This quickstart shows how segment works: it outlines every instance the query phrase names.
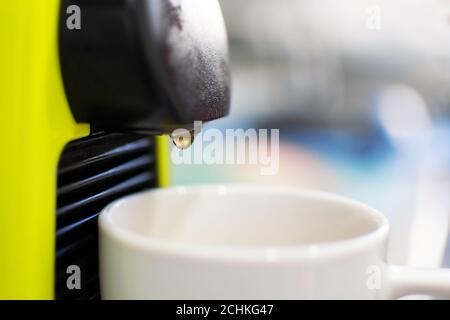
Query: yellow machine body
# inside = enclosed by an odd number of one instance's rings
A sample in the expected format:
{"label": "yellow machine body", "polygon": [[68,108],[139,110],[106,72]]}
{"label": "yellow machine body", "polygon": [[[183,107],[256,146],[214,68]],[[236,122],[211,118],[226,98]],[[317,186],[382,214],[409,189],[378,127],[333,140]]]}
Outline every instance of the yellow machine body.
{"label": "yellow machine body", "polygon": [[[59,0],[15,0],[3,2],[0,14],[0,172],[0,299],[54,299],[55,220],[56,216],[56,175],[58,162],[62,149],[70,141],[90,134],[89,125],[76,123],[73,118],[65,96],[58,59],[58,22]],[[167,142],[165,137],[157,137],[157,162],[159,187],[168,184]]]}

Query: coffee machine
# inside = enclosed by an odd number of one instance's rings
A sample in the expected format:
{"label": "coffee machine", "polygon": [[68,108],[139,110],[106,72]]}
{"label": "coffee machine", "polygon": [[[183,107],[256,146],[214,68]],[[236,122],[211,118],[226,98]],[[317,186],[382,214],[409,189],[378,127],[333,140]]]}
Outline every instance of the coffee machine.
{"label": "coffee machine", "polygon": [[[168,184],[168,155],[166,134],[179,127],[190,128],[195,120],[208,121],[223,117],[228,113],[230,100],[229,65],[226,33],[219,4],[214,0],[30,0],[26,1],[7,1],[0,12],[0,133],[1,150],[0,253],[0,299],[99,299],[97,232],[97,215],[104,206],[117,198],[149,188],[163,187]],[[67,283],[72,265],[81,269],[81,288],[68,288]]]}

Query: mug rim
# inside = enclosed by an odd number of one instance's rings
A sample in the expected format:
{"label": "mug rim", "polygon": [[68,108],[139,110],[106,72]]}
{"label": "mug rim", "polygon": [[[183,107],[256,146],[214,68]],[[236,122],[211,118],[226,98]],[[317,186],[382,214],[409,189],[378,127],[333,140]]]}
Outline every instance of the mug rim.
{"label": "mug rim", "polygon": [[[363,251],[387,239],[389,231],[389,223],[385,216],[377,210],[361,202],[342,196],[324,191],[275,185],[233,184],[204,184],[200,185],[178,186],[152,189],[139,192],[118,199],[112,202],[101,211],[98,220],[100,241],[102,241],[102,233],[120,243],[134,249],[171,256],[187,258],[240,261],[244,262],[263,261],[267,262],[294,261],[308,259],[325,259],[352,254]],[[184,194],[188,192],[202,192],[206,191],[224,195],[228,192],[256,192],[260,191],[318,198],[338,202],[342,205],[354,207],[362,211],[367,215],[371,215],[377,224],[375,228],[369,232],[346,239],[308,244],[297,244],[286,246],[269,246],[217,245],[176,242],[150,236],[134,233],[118,225],[110,218],[112,211],[124,202],[139,198],[151,193],[173,193]]]}

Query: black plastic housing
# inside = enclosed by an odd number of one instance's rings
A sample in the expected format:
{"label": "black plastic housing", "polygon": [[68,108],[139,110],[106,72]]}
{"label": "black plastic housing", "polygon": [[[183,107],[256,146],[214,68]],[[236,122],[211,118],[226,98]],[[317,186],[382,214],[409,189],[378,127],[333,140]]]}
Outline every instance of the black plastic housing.
{"label": "black plastic housing", "polygon": [[[60,157],[57,174],[57,181],[55,255],[55,299],[83,300],[99,298],[98,231],[97,223],[99,212],[109,203],[121,197],[137,192],[157,187],[157,164],[155,160],[155,137],[130,133],[97,133],[87,137],[67,143]],[[81,270],[81,288],[70,290],[67,285],[67,280],[70,275],[67,271],[68,266],[78,266]]]}
{"label": "black plastic housing", "polygon": [[[97,130],[124,129],[163,132],[181,126],[192,124],[194,120],[208,121],[222,117],[228,113],[230,100],[229,65],[226,33],[218,0],[61,0],[59,35],[60,64],[67,98],[76,122],[88,122]],[[66,9],[73,4],[80,8],[81,29],[68,29],[67,22],[72,13]]]}

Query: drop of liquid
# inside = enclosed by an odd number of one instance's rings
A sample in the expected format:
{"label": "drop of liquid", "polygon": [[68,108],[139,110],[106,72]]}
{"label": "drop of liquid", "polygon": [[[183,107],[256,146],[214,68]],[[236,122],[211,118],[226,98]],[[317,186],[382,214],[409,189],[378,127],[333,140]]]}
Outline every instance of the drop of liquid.
{"label": "drop of liquid", "polygon": [[192,144],[195,137],[194,131],[187,131],[187,132],[179,134],[173,134],[172,133],[171,138],[174,144],[178,149],[182,149],[183,150],[189,148]]}

